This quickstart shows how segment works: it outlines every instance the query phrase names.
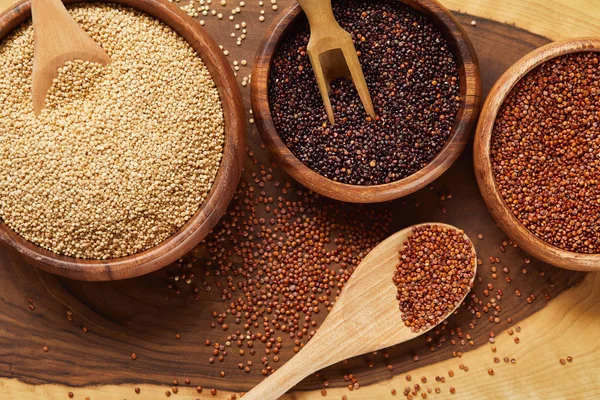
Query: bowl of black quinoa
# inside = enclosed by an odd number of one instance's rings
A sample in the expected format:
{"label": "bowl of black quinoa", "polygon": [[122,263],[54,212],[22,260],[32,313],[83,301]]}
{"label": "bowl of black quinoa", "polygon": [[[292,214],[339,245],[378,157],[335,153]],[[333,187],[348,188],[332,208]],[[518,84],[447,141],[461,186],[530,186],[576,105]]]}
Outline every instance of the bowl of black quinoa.
{"label": "bowl of black quinoa", "polygon": [[375,119],[368,116],[351,81],[338,78],[331,83],[330,95],[336,121],[335,125],[329,124],[306,49],[310,35],[309,22],[299,6],[292,6],[274,23],[260,47],[252,76],[252,106],[258,129],[267,147],[287,173],[306,187],[330,198],[353,203],[371,203],[387,201],[408,195],[431,183],[450,167],[462,152],[474,127],[480,107],[481,86],[478,62],[472,45],[464,30],[452,14],[435,0],[333,0],[333,7],[338,23],[352,35],[377,115]]}

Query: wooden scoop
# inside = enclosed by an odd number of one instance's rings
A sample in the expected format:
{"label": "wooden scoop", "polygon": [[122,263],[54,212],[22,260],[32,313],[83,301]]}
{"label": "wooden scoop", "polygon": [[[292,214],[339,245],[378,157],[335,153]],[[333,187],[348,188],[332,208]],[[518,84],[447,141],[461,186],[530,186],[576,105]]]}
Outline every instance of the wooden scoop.
{"label": "wooden scoop", "polygon": [[106,52],[95,42],[87,34],[72,18],[60,0],[31,0],[32,16],[34,32],[34,56],[32,78],[32,92],[34,113],[38,115],[46,106],[46,96],[58,74],[58,69],[68,61],[78,60],[91,62],[103,65],[110,63],[110,59]]}
{"label": "wooden scoop", "polygon": [[[399,263],[399,251],[415,226],[426,225],[444,226],[450,229],[459,230],[453,226],[437,223],[431,223],[412,226],[395,233],[377,246],[366,256],[351,276],[332,310],[315,335],[300,352],[268,378],[245,395],[243,400],[276,400],[307,376],[323,368],[348,358],[385,348],[411,340],[423,334],[428,330],[413,332],[402,320],[397,299],[397,288],[392,279]],[[473,245],[473,268],[475,277],[477,265],[475,249]],[[445,316],[453,314],[458,306]]]}
{"label": "wooden scoop", "polygon": [[330,83],[335,77],[346,77],[352,80],[357,90],[366,111],[372,118],[376,118],[374,108],[351,35],[340,26],[336,20],[332,9],[331,0],[297,0],[308,18],[311,30],[311,34],[307,49],[325,107],[331,124],[335,123],[334,116],[329,97]]}

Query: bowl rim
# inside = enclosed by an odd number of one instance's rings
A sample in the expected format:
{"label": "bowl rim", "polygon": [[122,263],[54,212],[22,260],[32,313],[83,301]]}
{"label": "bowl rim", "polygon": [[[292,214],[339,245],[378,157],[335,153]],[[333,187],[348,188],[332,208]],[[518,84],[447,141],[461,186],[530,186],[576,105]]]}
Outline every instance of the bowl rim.
{"label": "bowl rim", "polygon": [[273,22],[259,48],[252,73],[251,94],[252,107],[258,130],[266,146],[277,162],[292,177],[306,187],[322,195],[341,201],[353,203],[373,203],[389,201],[406,196],[428,185],[450,168],[463,151],[475,126],[479,112],[482,88],[477,56],[468,36],[459,21],[442,5],[436,0],[397,0],[425,15],[439,29],[450,45],[458,66],[461,85],[461,100],[455,123],[446,143],[439,153],[424,168],[405,178],[391,183],[367,186],[341,183],[325,177],[314,171],[298,159],[289,149],[278,134],[273,122],[269,104],[268,83],[272,60],[281,40],[299,16],[303,13],[299,5],[292,5]]}
{"label": "bowl rim", "polygon": [[[240,91],[231,67],[217,44],[198,22],[187,15],[175,5],[163,0],[111,0],[110,3],[129,7],[148,14],[169,26],[192,46],[209,70],[219,92],[224,116],[224,145],[222,159],[212,187],[205,200],[187,223],[171,236],[161,243],[144,251],[129,256],[105,260],[81,259],[57,254],[28,241],[11,229],[0,218],[0,243],[4,242],[21,254],[31,263],[41,269],[51,273],[73,279],[88,281],[110,281],[137,277],[161,269],[185,255],[206,237],[224,214],[236,191],[242,172],[246,142],[246,130],[245,111]],[[7,37],[18,26],[31,19],[31,9],[29,1],[24,0],[0,14],[0,41]],[[94,2],[94,0],[63,0],[65,4]]]}
{"label": "bowl rim", "polygon": [[518,82],[529,73],[542,64],[556,58],[571,54],[583,52],[600,52],[600,38],[574,38],[551,43],[535,50],[524,56],[502,75],[491,90],[482,109],[474,140],[474,167],[479,188],[488,209],[502,230],[522,248],[533,256],[549,264],[562,268],[581,271],[600,271],[600,254],[587,254],[568,251],[549,244],[528,230],[513,214],[509,209],[500,194],[494,177],[490,155],[492,135],[497,115],[506,98]]}

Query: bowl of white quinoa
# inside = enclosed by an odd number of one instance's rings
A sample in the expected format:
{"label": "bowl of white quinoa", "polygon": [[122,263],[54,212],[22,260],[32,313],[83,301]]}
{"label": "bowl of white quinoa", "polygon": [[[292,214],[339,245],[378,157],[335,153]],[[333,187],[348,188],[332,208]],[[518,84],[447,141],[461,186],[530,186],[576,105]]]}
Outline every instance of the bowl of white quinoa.
{"label": "bowl of white quinoa", "polygon": [[34,49],[30,6],[26,1],[0,16],[0,240],[18,251],[27,261],[44,270],[74,279],[97,281],[131,278],[157,270],[175,261],[194,248],[216,224],[232,199],[242,171],[246,131],[243,103],[233,72],[218,46],[196,21],[168,2],[160,0],[118,0],[108,3],[76,0],[65,2],[73,18],[110,55],[111,63],[107,67],[73,60],[61,68],[46,99],[47,107],[36,118],[31,99],[31,78]]}

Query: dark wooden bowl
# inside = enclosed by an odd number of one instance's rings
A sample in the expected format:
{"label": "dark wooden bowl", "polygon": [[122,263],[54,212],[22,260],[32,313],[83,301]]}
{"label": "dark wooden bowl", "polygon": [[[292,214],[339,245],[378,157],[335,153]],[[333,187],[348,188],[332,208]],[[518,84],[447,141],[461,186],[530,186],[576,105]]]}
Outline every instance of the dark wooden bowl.
{"label": "dark wooden bowl", "polygon": [[600,254],[585,254],[572,252],[561,249],[549,244],[532,233],[515,217],[505,203],[499,192],[493,173],[490,154],[492,134],[497,115],[507,96],[516,84],[526,75],[538,66],[557,57],[580,52],[600,52],[600,39],[582,38],[552,43],[542,47],[528,54],[512,66],[497,82],[490,92],[483,107],[477,128],[474,145],[474,164],[479,187],[486,205],[498,224],[508,236],[517,242],[519,246],[536,258],[555,266],[580,271],[600,271]]}
{"label": "dark wooden bowl", "polygon": [[[169,26],[185,39],[196,51],[207,66],[218,88],[225,118],[225,141],[223,158],[213,186],[205,201],[191,219],[177,232],[159,245],[140,253],[131,256],[107,260],[84,260],[58,255],[42,248],[26,240],[9,228],[0,219],[0,240],[15,249],[34,265],[46,271],[74,279],[90,281],[106,281],[137,277],[159,269],[175,261],[194,248],[213,228],[225,212],[234,194],[242,172],[246,139],[246,129],[245,114],[241,94],[232,70],[219,47],[197,22],[185,14],[177,6],[162,0],[111,0],[111,2],[140,10],[156,18]],[[18,26],[31,18],[30,2],[24,1],[0,16],[0,41]],[[94,0],[64,0],[66,4],[73,3],[91,2]]]}
{"label": "dark wooden bowl", "polygon": [[268,84],[272,59],[282,38],[303,12],[297,4],[283,13],[281,18],[273,23],[259,48],[252,75],[251,94],[252,106],[258,129],[267,147],[277,161],[289,175],[308,188],[325,196],[342,201],[356,203],[372,203],[388,201],[408,195],[428,185],[445,172],[456,160],[462,152],[475,125],[479,110],[481,95],[481,85],[478,61],[472,45],[466,33],[460,24],[448,10],[435,0],[398,0],[427,16],[444,35],[457,59],[460,79],[460,89],[461,101],[455,123],[447,142],[438,155],[424,168],[410,176],[392,183],[369,186],[345,184],[327,178],[312,170],[295,156],[284,143],[278,133],[272,119],[268,95]]}

